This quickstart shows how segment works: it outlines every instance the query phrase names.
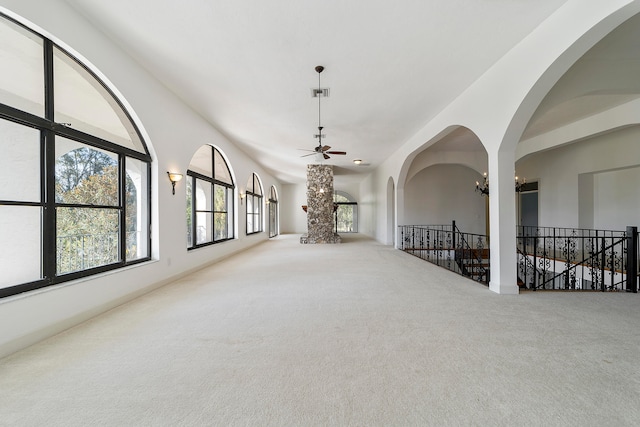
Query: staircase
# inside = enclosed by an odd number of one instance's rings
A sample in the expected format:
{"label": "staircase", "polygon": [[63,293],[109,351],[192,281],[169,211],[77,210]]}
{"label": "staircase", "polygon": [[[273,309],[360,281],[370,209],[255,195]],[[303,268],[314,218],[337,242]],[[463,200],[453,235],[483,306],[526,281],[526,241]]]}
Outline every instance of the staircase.
{"label": "staircase", "polygon": [[455,252],[455,260],[463,276],[470,278],[475,281],[488,284],[490,279],[490,249],[484,249],[458,248]]}

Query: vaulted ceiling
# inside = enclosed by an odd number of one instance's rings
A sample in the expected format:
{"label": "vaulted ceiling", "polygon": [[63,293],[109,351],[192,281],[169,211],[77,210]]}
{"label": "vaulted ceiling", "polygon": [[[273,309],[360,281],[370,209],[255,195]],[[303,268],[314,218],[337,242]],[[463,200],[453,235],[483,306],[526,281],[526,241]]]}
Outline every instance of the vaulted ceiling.
{"label": "vaulted ceiling", "polygon": [[[282,182],[303,182],[309,157],[303,159],[301,149],[312,149],[317,145],[318,105],[310,90],[319,85],[315,65],[323,65],[322,86],[330,89],[330,96],[322,100],[322,121],[327,137],[325,143],[334,149],[347,151],[347,156],[333,156],[327,162],[336,166],[338,177],[346,182],[371,171],[495,63],[567,0],[325,0],[321,2],[308,0],[234,1],[193,0],[182,2],[164,0],[65,0],[186,103]],[[364,166],[353,165],[353,159],[363,159]]]}

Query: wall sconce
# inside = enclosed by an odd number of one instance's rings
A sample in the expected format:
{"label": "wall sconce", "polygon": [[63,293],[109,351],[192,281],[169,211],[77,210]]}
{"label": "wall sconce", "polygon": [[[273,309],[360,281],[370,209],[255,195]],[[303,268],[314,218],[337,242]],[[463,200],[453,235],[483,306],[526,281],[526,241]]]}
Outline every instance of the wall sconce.
{"label": "wall sconce", "polygon": [[523,187],[526,183],[526,178],[523,178],[521,182],[518,177],[519,176],[515,176],[515,190],[518,194],[519,193],[523,190]]}
{"label": "wall sconce", "polygon": [[244,198],[245,200],[246,194],[244,192],[240,192],[239,195],[241,206],[243,203]]}
{"label": "wall sconce", "polygon": [[175,184],[183,178],[183,175],[178,173],[168,172],[167,172],[170,182],[171,180],[172,186],[172,194],[175,195]]}

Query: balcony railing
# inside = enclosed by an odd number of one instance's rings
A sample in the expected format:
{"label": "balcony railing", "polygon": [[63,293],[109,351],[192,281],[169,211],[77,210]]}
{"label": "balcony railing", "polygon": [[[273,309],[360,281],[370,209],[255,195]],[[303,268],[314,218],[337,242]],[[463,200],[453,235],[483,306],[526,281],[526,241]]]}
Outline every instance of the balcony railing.
{"label": "balcony railing", "polygon": [[571,290],[594,291],[637,291],[637,262],[638,256],[637,227],[628,227],[626,231],[539,227],[521,227],[517,230],[517,245],[518,279],[524,288],[532,290]]}
{"label": "balcony railing", "polygon": [[[122,259],[120,254],[117,231],[112,233],[84,234],[65,235],[57,237],[56,257],[57,275],[65,274],[110,264],[116,263]],[[136,259],[138,256],[137,252],[142,232],[138,231],[133,231],[126,234],[127,259]]]}
{"label": "balcony railing", "polygon": [[481,283],[488,285],[490,278],[490,270],[488,236],[462,232],[458,229],[453,221],[451,225],[417,225],[399,226],[400,249],[413,255]]}
{"label": "balcony railing", "polygon": [[[626,231],[540,227],[520,227],[517,231],[517,270],[518,284],[522,289],[537,290],[608,291],[624,291],[637,292],[639,256],[638,232],[636,227],[627,227]],[[488,285],[490,278],[490,256],[488,236],[461,232],[454,223],[450,225],[417,225],[399,226],[399,249],[467,277]]]}

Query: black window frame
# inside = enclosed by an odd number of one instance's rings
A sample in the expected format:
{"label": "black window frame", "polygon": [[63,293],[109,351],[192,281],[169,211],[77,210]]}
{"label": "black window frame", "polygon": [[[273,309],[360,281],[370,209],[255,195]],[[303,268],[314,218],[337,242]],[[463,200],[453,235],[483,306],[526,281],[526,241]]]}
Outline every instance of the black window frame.
{"label": "black window frame", "polygon": [[[43,117],[0,103],[0,119],[35,129],[40,132],[40,202],[28,202],[13,200],[0,200],[0,206],[24,206],[39,207],[41,211],[41,279],[0,288],[0,298],[6,297],[113,270],[145,262],[151,260],[151,157],[140,130],[123,104],[102,80],[85,65],[65,49],[46,37],[0,12],[0,18],[20,27],[41,39],[43,43],[43,57],[44,101],[45,105]],[[66,124],[55,122],[54,69],[54,49],[68,56],[81,66],[84,71],[103,87],[106,92],[118,105],[135,131],[144,149],[145,154],[73,128]],[[117,155],[118,161],[118,206],[99,206],[80,204],[58,203],[55,199],[56,137],[66,138],[93,148],[104,150]],[[118,261],[113,263],[57,275],[57,235],[56,210],[65,207],[95,208],[117,210],[119,214],[118,247]],[[147,256],[127,261],[126,256],[127,233],[126,218],[126,157],[146,162],[147,194]]]}
{"label": "black window frame", "polygon": [[[245,205],[246,216],[245,217],[245,231],[247,236],[264,232],[263,221],[263,194],[264,192],[258,176],[253,172],[250,179],[252,183],[251,187],[247,186],[245,197],[246,200]],[[259,213],[249,212],[248,207],[250,198],[252,202],[252,206],[259,206]],[[254,222],[252,223],[260,225],[256,231],[254,226],[254,230],[249,231],[248,227],[250,215]],[[256,188],[260,189],[260,194],[255,191]]]}
{"label": "black window frame", "polygon": [[[235,186],[234,182],[231,184],[215,179],[216,173],[216,164],[215,160],[217,152],[221,159],[223,159],[230,178],[233,182],[233,178],[231,171],[227,162],[220,150],[209,144],[205,145],[211,148],[212,176],[208,176],[189,169],[187,171],[187,178],[191,187],[191,245],[187,242],[187,250],[192,250],[235,239],[235,219],[233,213],[235,210],[235,205],[231,208],[231,216],[229,213],[229,204],[235,204],[234,194]],[[211,213],[212,240],[201,243],[197,243],[197,228],[196,213]],[[211,210],[197,210],[195,193],[196,183],[196,179],[210,183]],[[216,213],[223,213],[227,215],[227,221],[232,221],[226,225],[228,230],[233,230],[233,233],[222,239],[216,239],[215,216]],[[226,210],[222,211],[215,209],[215,194],[216,186],[224,188],[227,194],[226,201]]]}
{"label": "black window frame", "polygon": [[[269,234],[269,238],[275,237],[279,235],[278,201],[277,194],[275,187],[271,186],[269,193],[268,201],[269,207],[268,212]],[[272,222],[276,225],[273,227],[271,226]]]}

